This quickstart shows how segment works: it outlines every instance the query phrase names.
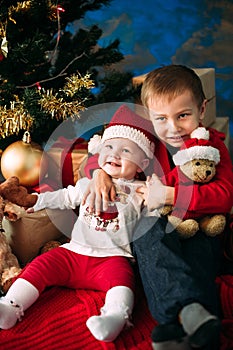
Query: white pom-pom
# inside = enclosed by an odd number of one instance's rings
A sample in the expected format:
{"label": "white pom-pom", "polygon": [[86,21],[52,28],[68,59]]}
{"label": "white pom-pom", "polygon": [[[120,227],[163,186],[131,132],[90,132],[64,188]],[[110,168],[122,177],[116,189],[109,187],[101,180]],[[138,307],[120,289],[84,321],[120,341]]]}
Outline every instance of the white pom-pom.
{"label": "white pom-pom", "polygon": [[93,136],[88,143],[88,152],[92,154],[98,153],[99,152],[99,148],[101,144],[102,137],[101,136],[96,134],[96,135]]}
{"label": "white pom-pom", "polygon": [[204,127],[199,127],[195,129],[190,135],[191,139],[192,138],[202,139],[209,140],[209,131]]}

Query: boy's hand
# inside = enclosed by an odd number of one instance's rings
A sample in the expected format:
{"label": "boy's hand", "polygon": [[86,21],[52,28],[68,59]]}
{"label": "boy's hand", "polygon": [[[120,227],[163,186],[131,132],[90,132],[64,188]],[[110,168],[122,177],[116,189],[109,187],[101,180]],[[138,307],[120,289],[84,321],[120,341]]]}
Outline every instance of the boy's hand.
{"label": "boy's hand", "polygon": [[100,169],[99,169],[94,172],[94,174],[93,178],[91,181],[87,189],[84,193],[82,203],[82,205],[84,205],[88,196],[89,196],[89,212],[91,213],[95,212],[96,215],[100,215],[101,210],[102,211],[107,211],[109,201],[115,201],[116,195],[115,187],[110,176]]}
{"label": "boy's hand", "polygon": [[166,188],[160,180],[158,176],[154,174],[153,173],[151,177],[147,177],[146,185],[147,189],[147,195],[145,199],[145,205],[147,205],[149,211],[156,209],[160,207],[165,203],[166,199]]}

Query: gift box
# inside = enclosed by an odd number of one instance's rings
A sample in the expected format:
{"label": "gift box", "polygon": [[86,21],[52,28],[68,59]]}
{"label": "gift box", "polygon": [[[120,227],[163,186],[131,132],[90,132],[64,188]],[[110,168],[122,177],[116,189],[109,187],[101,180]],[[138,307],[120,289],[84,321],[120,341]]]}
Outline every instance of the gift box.
{"label": "gift box", "polygon": [[229,150],[230,146],[230,139],[229,122],[229,117],[217,117],[214,123],[210,125],[213,128],[218,130],[219,131],[224,133],[225,135],[225,144]]}
{"label": "gift box", "polygon": [[205,96],[208,101],[206,108],[205,116],[203,120],[203,125],[207,127],[214,123],[216,119],[216,101],[215,80],[215,69],[213,68],[196,68],[192,69],[194,70],[201,80]]}
{"label": "gift box", "polygon": [[58,209],[54,210],[46,209],[33,213],[28,214],[24,209],[21,208],[21,216],[15,221],[10,221],[4,217],[2,225],[13,252],[17,257],[21,265],[24,266],[39,254],[42,247],[48,242],[52,240],[58,240],[62,241],[69,240],[75,219],[75,213],[71,210],[60,210]]}
{"label": "gift box", "polygon": [[86,161],[88,154],[88,143],[84,138],[80,138],[73,140],[69,140],[61,136],[52,146],[51,148],[46,151],[49,160],[48,165],[48,178],[56,182],[61,187],[66,187],[69,185],[73,185],[84,175],[82,171],[83,166],[81,165]]}

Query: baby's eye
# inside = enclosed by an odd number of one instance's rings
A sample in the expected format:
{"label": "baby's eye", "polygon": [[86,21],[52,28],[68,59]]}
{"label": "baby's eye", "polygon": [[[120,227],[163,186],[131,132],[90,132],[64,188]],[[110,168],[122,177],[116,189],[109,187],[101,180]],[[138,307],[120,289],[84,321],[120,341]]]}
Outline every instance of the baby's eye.
{"label": "baby's eye", "polygon": [[112,149],[112,146],[110,144],[106,144],[105,147],[107,149]]}
{"label": "baby's eye", "polygon": [[130,150],[125,148],[121,150],[123,151],[122,152],[126,153],[130,153]]}

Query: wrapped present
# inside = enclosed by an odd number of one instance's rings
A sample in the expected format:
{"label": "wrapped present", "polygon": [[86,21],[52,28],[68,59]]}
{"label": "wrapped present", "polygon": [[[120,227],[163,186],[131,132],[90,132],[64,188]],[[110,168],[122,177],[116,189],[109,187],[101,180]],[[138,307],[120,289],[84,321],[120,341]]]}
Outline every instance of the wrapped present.
{"label": "wrapped present", "polygon": [[208,101],[206,108],[205,115],[203,122],[203,125],[207,127],[214,123],[216,119],[216,101],[215,80],[215,69],[213,68],[194,68],[194,70],[201,80],[205,96]]}
{"label": "wrapped present", "polygon": [[48,178],[56,182],[61,186],[66,187],[69,185],[74,185],[77,181],[82,175],[80,172],[83,163],[87,158],[88,151],[87,150],[88,143],[84,138],[80,138],[73,140],[69,140],[61,136],[52,146],[47,152],[49,158],[48,173]]}
{"label": "wrapped present", "polygon": [[52,240],[69,240],[76,214],[72,210],[46,209],[33,213],[28,214],[25,210],[21,208],[20,213],[17,220],[11,221],[4,217],[2,225],[13,252],[17,257],[21,265],[25,265],[38,255],[40,253],[40,249],[48,242]]}

